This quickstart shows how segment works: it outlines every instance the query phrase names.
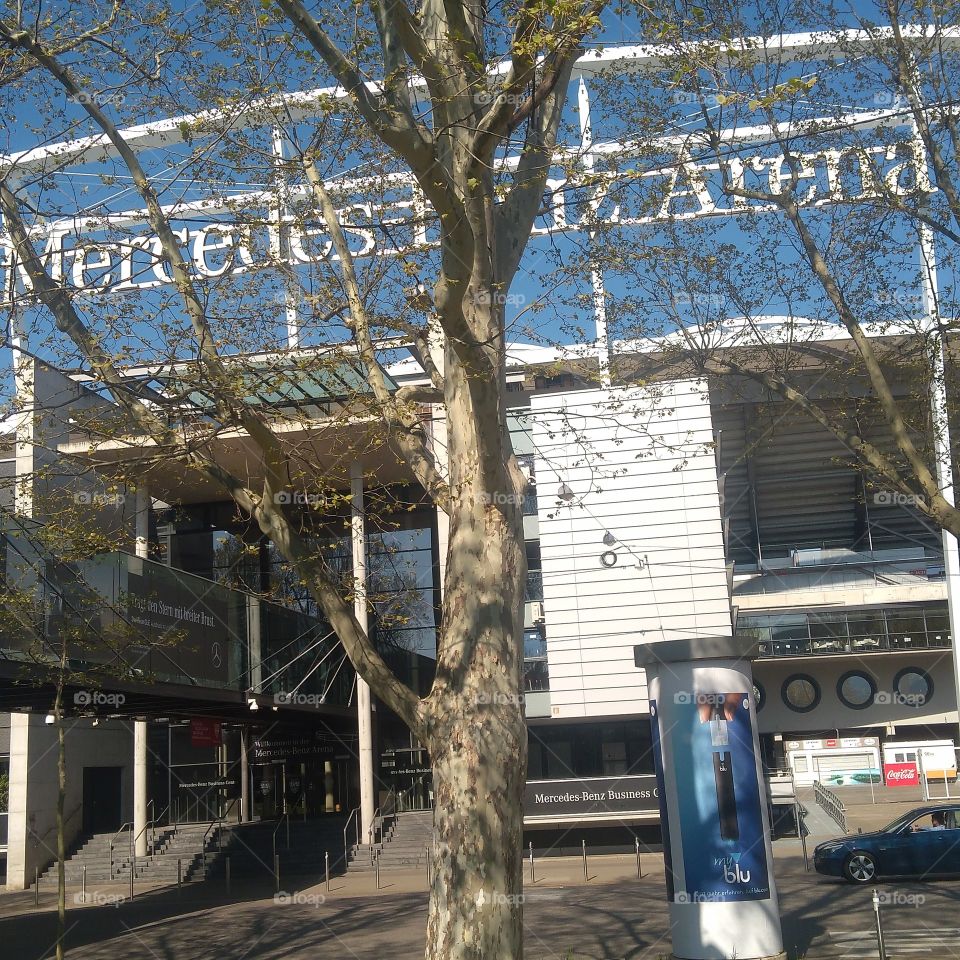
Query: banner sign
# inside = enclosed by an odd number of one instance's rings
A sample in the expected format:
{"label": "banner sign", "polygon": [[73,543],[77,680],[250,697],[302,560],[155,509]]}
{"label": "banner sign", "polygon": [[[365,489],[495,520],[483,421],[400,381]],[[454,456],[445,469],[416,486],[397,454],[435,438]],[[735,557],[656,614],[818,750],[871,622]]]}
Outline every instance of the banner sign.
{"label": "banner sign", "polygon": [[655,775],[648,774],[617,777],[585,778],[527,781],[524,798],[524,820],[539,818],[548,819],[587,815],[605,815],[649,814],[659,810],[658,790]]}
{"label": "banner sign", "polygon": [[251,762],[257,763],[278,762],[290,759],[321,757],[333,759],[337,750],[344,747],[344,741],[321,731],[316,731],[312,733],[290,734],[256,738],[252,742]]}
{"label": "banner sign", "polygon": [[687,702],[676,702],[673,711],[673,759],[683,851],[684,890],[675,892],[675,902],[724,902],[768,899],[770,895],[766,846],[749,696],[747,691],[728,692],[699,692]]}
{"label": "banner sign", "polygon": [[[547,208],[532,234],[593,230],[605,224],[636,226],[711,217],[775,211],[772,205],[723,193],[720,164],[701,161],[689,154],[663,153],[663,164],[638,171],[635,149],[622,148],[617,155],[606,153],[604,170],[546,181]],[[271,199],[262,192],[230,198],[231,220],[208,220],[211,201],[168,210],[180,252],[192,276],[200,283],[262,269],[294,267],[336,258],[326,229],[270,219]],[[129,223],[145,219],[141,210],[115,215],[121,226],[110,236],[110,217],[86,221],[80,216],[53,223],[47,229],[40,254],[54,282],[99,295],[139,291],[174,284],[156,234],[130,234]],[[797,196],[802,207],[865,200],[891,192],[896,196],[913,196],[919,187],[930,190],[923,156],[913,142],[799,151],[793,155],[800,182]],[[438,219],[429,212],[410,175],[391,178],[395,199],[385,203],[345,202],[337,212],[354,257],[397,256],[438,242]],[[781,153],[752,156],[727,155],[726,171],[736,188],[778,193],[791,175],[791,167]],[[14,299],[33,287],[7,236],[0,236],[0,299]],[[332,192],[355,199],[369,195],[372,186],[361,179],[328,185]],[[289,185],[289,202],[310,201],[305,186]]]}
{"label": "banner sign", "polygon": [[192,718],[190,722],[191,747],[219,747],[222,743],[222,727],[221,722],[204,718]]}
{"label": "banner sign", "polygon": [[887,787],[919,786],[919,776],[917,763],[884,763],[884,781]]}

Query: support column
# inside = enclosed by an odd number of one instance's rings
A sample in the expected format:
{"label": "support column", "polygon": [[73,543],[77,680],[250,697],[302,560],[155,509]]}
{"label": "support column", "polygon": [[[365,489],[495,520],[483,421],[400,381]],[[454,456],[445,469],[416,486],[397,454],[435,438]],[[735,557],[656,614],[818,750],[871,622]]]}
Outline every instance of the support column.
{"label": "support column", "polygon": [[248,753],[248,733],[245,727],[240,730],[240,769],[241,791],[241,809],[240,814],[241,822],[248,822],[252,819],[250,805],[250,787]]}
{"label": "support column", "polygon": [[[148,836],[147,826],[148,812],[148,779],[147,746],[148,729],[146,720],[134,720],[134,766],[133,780],[134,804],[133,831],[136,838],[135,851],[138,858],[147,856]],[[147,559],[149,548],[149,522],[150,498],[146,484],[139,483],[136,490],[135,507],[135,555],[142,559]]]}
{"label": "support column", "polygon": [[[372,710],[370,689],[367,683],[358,675],[357,680],[357,701],[359,748],[358,752],[360,781],[360,815],[361,837],[365,840],[369,840],[373,826],[375,806],[373,766]],[[368,626],[366,591],[365,519],[362,469],[358,461],[351,464],[351,505],[352,551],[355,603],[355,615],[362,629],[367,632]]]}
{"label": "support column", "polygon": [[[953,506],[955,499],[951,435],[949,421],[945,374],[945,348],[939,311],[939,296],[935,242],[933,229],[924,223],[918,226],[922,290],[930,369],[930,400],[937,484],[945,500]],[[942,535],[947,601],[950,626],[956,701],[960,721],[960,553],[956,536],[944,528]],[[914,127],[914,135],[919,141],[919,135]]]}
{"label": "support column", "polygon": [[146,857],[148,839],[146,827],[148,815],[147,782],[147,721],[137,719],[134,723],[134,805],[133,828],[136,839],[135,851],[138,857]]}

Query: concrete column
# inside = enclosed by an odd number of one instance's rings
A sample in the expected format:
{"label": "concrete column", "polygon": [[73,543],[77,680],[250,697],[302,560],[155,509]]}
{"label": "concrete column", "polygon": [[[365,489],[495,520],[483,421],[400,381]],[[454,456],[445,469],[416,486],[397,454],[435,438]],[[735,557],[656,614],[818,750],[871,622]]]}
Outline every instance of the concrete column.
{"label": "concrete column", "polygon": [[252,818],[252,812],[250,808],[250,783],[248,753],[248,734],[246,729],[242,728],[240,734],[240,768],[241,790],[241,822],[249,822]]}
{"label": "concrete column", "polygon": [[134,805],[133,828],[136,839],[136,856],[141,857],[146,856],[148,839],[146,827],[148,818],[147,763],[147,721],[137,719],[134,723]]}
{"label": "concrete column", "polygon": [[[918,226],[921,266],[921,279],[931,378],[930,385],[930,400],[937,483],[945,500],[952,505],[955,501],[951,435],[948,411],[948,399],[946,390],[945,349],[940,324],[938,279],[935,240],[932,228],[922,223]],[[957,537],[945,529],[941,531],[943,549],[948,611],[951,631],[955,689],[959,720],[960,716],[960,554]],[[919,135],[914,125],[914,136],[919,142]]]}
{"label": "concrete column", "polygon": [[[373,825],[375,806],[373,767],[372,709],[369,685],[358,674],[357,681],[357,706],[358,716],[360,792],[360,824],[363,843],[369,838]],[[362,629],[366,631],[368,626],[366,595],[365,516],[363,489],[363,476],[361,466],[357,461],[351,465],[352,552],[355,602],[355,614]]]}
{"label": "concrete column", "polygon": [[[136,856],[142,857],[147,855],[148,835],[147,828],[148,806],[147,720],[134,720],[134,809],[133,828],[136,839]],[[135,555],[142,559],[147,559],[149,547],[149,514],[151,502],[147,485],[141,482],[136,488],[135,509]]]}

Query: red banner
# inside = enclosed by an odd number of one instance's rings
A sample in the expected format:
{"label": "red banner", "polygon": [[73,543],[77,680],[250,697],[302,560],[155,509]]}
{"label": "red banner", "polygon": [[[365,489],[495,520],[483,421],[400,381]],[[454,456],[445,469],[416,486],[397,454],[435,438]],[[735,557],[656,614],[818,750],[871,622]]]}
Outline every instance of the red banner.
{"label": "red banner", "polygon": [[884,780],[887,787],[915,786],[919,784],[918,768],[916,763],[889,763],[884,765]]}
{"label": "red banner", "polygon": [[191,745],[195,747],[218,746],[222,745],[221,722],[207,719],[195,719],[190,720]]}

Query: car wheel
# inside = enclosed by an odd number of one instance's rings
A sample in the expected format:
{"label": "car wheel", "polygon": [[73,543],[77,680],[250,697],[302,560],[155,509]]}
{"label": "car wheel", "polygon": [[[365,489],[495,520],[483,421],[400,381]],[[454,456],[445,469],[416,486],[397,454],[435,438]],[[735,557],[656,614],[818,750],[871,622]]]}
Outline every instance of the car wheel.
{"label": "car wheel", "polygon": [[844,866],[844,873],[848,880],[855,883],[864,884],[870,882],[876,878],[877,872],[876,860],[872,854],[864,851],[854,851],[846,860]]}

